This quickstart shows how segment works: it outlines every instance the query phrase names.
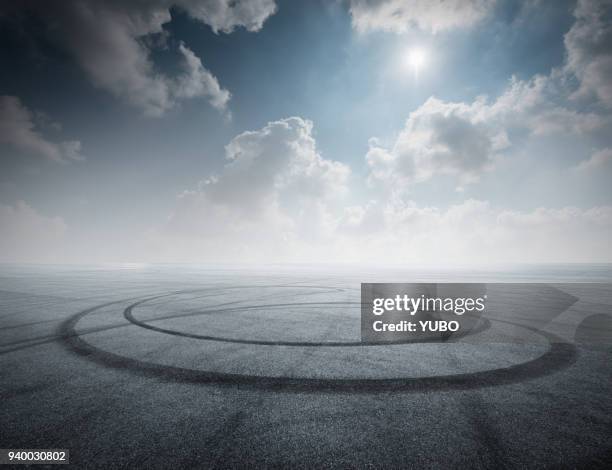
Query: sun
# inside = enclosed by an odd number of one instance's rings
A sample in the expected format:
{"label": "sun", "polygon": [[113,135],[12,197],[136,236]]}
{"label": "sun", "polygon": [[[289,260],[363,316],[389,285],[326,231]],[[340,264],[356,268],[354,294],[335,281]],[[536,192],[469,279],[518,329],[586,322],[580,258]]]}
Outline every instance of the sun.
{"label": "sun", "polygon": [[405,61],[406,65],[412,70],[415,75],[418,75],[419,71],[426,65],[427,59],[427,53],[425,49],[418,47],[413,47],[408,50],[406,54]]}

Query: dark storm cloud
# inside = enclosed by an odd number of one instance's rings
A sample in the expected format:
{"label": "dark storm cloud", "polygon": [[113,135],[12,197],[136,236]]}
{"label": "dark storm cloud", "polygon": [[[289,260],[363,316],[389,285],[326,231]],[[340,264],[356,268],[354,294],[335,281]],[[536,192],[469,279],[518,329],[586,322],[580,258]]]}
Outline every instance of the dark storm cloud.
{"label": "dark storm cloud", "polygon": [[[43,114],[35,114],[22,103],[18,97],[12,96],[0,96],[0,144],[7,144],[17,151],[63,163],[70,161],[83,159],[80,153],[81,145],[79,141],[67,141],[57,142],[49,140],[42,135],[37,124],[41,121],[45,122],[49,119]],[[51,127],[58,128],[59,123],[51,123]]]}
{"label": "dark storm cloud", "polygon": [[[182,73],[177,77],[169,77],[157,71],[150,57],[153,46],[165,43],[163,25],[171,21],[171,8],[176,7],[185,11],[193,18],[211,27],[213,31],[229,33],[239,26],[251,31],[260,30],[266,18],[275,12],[274,0],[237,1],[225,0],[170,0],[136,1],[90,0],[84,1],[64,0],[60,1],[28,1],[1,7],[3,11],[0,15],[13,16],[26,12],[41,18],[46,26],[46,33],[73,56],[95,86],[108,91],[142,110],[146,115],[159,116],[184,98],[205,97],[215,108],[224,109],[230,97],[230,93],[221,87],[216,77],[202,65],[201,61],[186,44],[181,44],[178,51],[182,61]],[[159,35],[160,41],[147,40],[153,35]]]}

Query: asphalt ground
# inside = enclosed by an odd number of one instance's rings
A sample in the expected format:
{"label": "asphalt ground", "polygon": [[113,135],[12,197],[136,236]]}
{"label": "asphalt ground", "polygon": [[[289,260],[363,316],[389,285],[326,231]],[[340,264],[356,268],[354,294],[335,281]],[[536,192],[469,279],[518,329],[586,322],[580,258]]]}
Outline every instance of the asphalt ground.
{"label": "asphalt ground", "polygon": [[[609,468],[612,463],[612,288],[601,284],[572,284],[572,280],[606,281],[607,271],[444,272],[268,268],[122,267],[12,267],[0,269],[0,340],[1,448],[69,448],[71,465],[81,468],[268,468],[272,467],[323,468]],[[360,282],[421,281],[542,281],[576,300],[565,310],[553,316],[543,309],[516,308],[526,298],[518,286],[510,285],[500,307],[472,334],[458,342],[380,345],[360,343]]]}

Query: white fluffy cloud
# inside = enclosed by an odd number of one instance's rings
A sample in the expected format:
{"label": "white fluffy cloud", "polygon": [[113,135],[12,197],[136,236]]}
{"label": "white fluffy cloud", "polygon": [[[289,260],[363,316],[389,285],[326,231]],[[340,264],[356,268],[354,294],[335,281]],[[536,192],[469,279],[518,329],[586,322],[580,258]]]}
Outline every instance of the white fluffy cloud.
{"label": "white fluffy cloud", "polygon": [[[518,262],[611,262],[608,246],[612,235],[612,207],[579,208],[575,207],[543,208],[527,211],[510,210],[492,206],[489,202],[470,199],[448,207],[427,206],[379,192],[377,198],[361,204],[350,203],[350,171],[344,164],[324,158],[317,149],[311,122],[297,116],[269,123],[259,130],[244,132],[232,139],[226,147],[226,163],[217,175],[211,175],[196,188],[180,194],[173,212],[164,225],[139,239],[136,246],[125,240],[99,240],[95,254],[76,241],[66,242],[66,226],[62,219],[44,216],[23,202],[10,206],[0,204],[0,261],[96,261],[105,260],[161,262],[332,262],[464,264]],[[444,112],[457,119],[466,109],[452,107],[442,113],[442,128],[447,125]],[[117,255],[117,246],[130,246],[129,252]]]}
{"label": "white fluffy cloud", "polygon": [[237,27],[243,27],[250,31],[257,31],[261,29],[266,19],[276,12],[276,7],[275,0],[173,0],[166,0],[165,3],[173,3],[186,11],[194,18],[210,26],[216,32],[223,31],[221,32],[230,33]]}
{"label": "white fluffy cloud", "polygon": [[595,171],[606,165],[612,163],[612,148],[604,148],[593,153],[590,158],[579,163],[575,168],[577,171],[586,172],[591,171]]}
{"label": "white fluffy cloud", "polygon": [[60,217],[49,217],[42,215],[22,200],[13,206],[0,204],[0,262],[33,262],[56,261],[62,257],[58,253],[66,231],[66,225]]}
{"label": "white fluffy cloud", "polygon": [[[243,27],[251,31],[259,30],[266,18],[275,12],[275,0],[155,0],[144,2],[109,0],[62,0],[58,1],[28,1],[2,7],[6,15],[23,7],[40,16],[48,26],[48,32],[53,39],[72,54],[95,86],[110,92],[137,107],[150,116],[159,116],[185,98],[204,97],[216,108],[224,109],[230,97],[229,92],[220,86],[216,77],[203,66],[199,58],[183,43],[179,48],[183,65],[183,73],[176,77],[167,76],[157,71],[150,57],[154,44],[165,43],[163,25],[171,20],[171,7],[175,6],[184,10],[195,19],[210,26],[215,32],[221,31],[228,33],[238,27]],[[157,42],[151,38],[159,34]]]}
{"label": "white fluffy cloud", "polygon": [[505,91],[493,102],[482,96],[478,97],[471,103],[447,102],[431,97],[421,106],[410,114],[404,127],[390,148],[381,147],[377,139],[371,139],[366,159],[370,172],[370,183],[380,182],[387,186],[404,187],[411,184],[426,181],[437,175],[455,175],[460,185],[476,182],[482,173],[493,168],[497,157],[512,144],[509,137],[512,130],[522,129],[529,135],[548,135],[558,133],[584,134],[600,128],[608,121],[606,117],[588,112],[579,112],[556,103],[561,99],[555,81],[548,77],[536,76],[529,80],[519,80],[513,77]]}
{"label": "white fluffy cloud", "polygon": [[[605,107],[612,104],[612,27],[606,19],[611,13],[612,0],[580,0],[575,10],[576,21],[565,37],[567,60],[563,70],[555,70],[549,76],[537,75],[528,80],[511,79],[508,88],[493,102],[482,95],[470,103],[447,102],[432,97],[410,114],[397,138],[388,148],[381,145],[377,139],[371,139],[366,159],[370,170],[369,181],[391,187],[405,188],[412,184],[424,181],[441,174],[457,176],[459,186],[477,181],[482,173],[494,167],[497,155],[512,145],[509,136],[513,130],[527,131],[526,137],[533,135],[540,136],[561,133],[588,134],[610,123],[609,115],[576,109],[568,99],[571,93],[564,78],[570,73],[578,79],[579,87],[575,95],[594,95]],[[351,3],[354,24],[359,30],[384,29],[401,32],[412,26],[434,31],[455,25],[445,23],[447,17],[443,14],[457,9],[466,14],[453,16],[453,22],[466,18],[466,24],[481,18],[491,2],[442,2],[378,1],[356,0]],[[415,18],[422,11],[427,12]]]}
{"label": "white fluffy cloud", "polygon": [[179,198],[177,207],[162,234],[152,235],[181,239],[180,245],[195,244],[194,252],[206,251],[226,259],[240,259],[244,256],[271,256],[278,250],[287,249],[299,240],[309,239],[316,245],[333,231],[334,214],[348,190],[347,185],[350,172],[346,165],[323,158],[318,152],[312,133],[312,123],[299,117],[293,117],[269,123],[261,130],[245,132],[235,137],[226,147],[226,163],[220,174],[209,177],[196,189],[184,192]]}
{"label": "white fluffy cloud", "polygon": [[[540,208],[530,211],[513,211],[493,207],[486,201],[470,200],[448,207],[420,206],[413,202],[388,201],[370,202],[361,206],[346,207],[341,215],[330,218],[328,231],[324,239],[311,239],[299,233],[294,236],[280,236],[275,218],[269,219],[266,215],[249,221],[236,217],[234,227],[226,217],[212,234],[181,227],[181,231],[158,232],[149,237],[145,244],[150,251],[142,259],[150,261],[208,262],[212,261],[257,262],[356,262],[384,264],[407,263],[446,265],[456,263],[464,264],[574,262],[610,262],[609,241],[612,236],[612,207],[606,206],[583,209],[574,207]],[[182,205],[183,216],[209,218],[209,224],[219,220],[213,209],[199,204],[196,211]],[[292,227],[288,214],[287,227]]]}
{"label": "white fluffy cloud", "polygon": [[388,186],[400,186],[429,179],[436,174],[449,174],[458,175],[462,183],[468,183],[478,178],[479,174],[492,164],[494,152],[504,147],[507,139],[504,134],[488,125],[481,115],[484,102],[478,101],[470,105],[459,103],[446,103],[431,97],[427,102],[410,114],[405,126],[390,150],[380,147],[375,139],[370,141],[370,148],[366,158],[371,174],[370,182],[381,181]]}
{"label": "white fluffy cloud", "polygon": [[565,36],[565,44],[567,55],[566,71],[575,75],[579,81],[579,87],[576,94],[577,97],[594,97],[602,104],[608,108],[612,107],[612,24],[609,19],[612,14],[612,0],[579,0],[574,13],[576,20],[569,32]]}
{"label": "white fluffy cloud", "polygon": [[[488,202],[470,199],[449,207],[424,206],[379,192],[377,200],[350,206],[349,169],[342,164],[324,158],[318,153],[312,133],[312,122],[296,117],[270,123],[260,130],[241,133],[226,146],[226,164],[220,173],[202,182],[199,188],[183,193],[178,199],[176,207],[164,228],[150,233],[143,245],[143,261],[321,262],[416,263],[452,263],[602,261],[612,234],[612,206],[587,209],[565,207],[557,209],[542,208],[531,211],[512,211],[493,207]],[[424,116],[426,140],[431,138],[430,119],[441,119],[441,135],[453,135],[454,125],[467,133],[465,147],[495,146],[488,132],[462,115],[473,118],[471,110],[454,107],[446,108],[439,103],[430,103],[437,111]],[[468,124],[475,128],[467,131],[461,127]],[[479,139],[489,140],[489,144],[478,144]],[[442,150],[440,160],[446,163],[446,156]]]}
{"label": "white fluffy cloud", "polygon": [[360,253],[367,253],[368,259],[383,262],[447,263],[451,262],[471,264],[478,263],[538,262],[599,262],[610,260],[607,247],[612,233],[612,207],[608,206],[585,209],[566,207],[559,209],[540,208],[529,212],[512,211],[495,208],[485,201],[467,200],[462,203],[443,209],[435,207],[421,207],[411,202],[370,203],[363,207],[351,208],[351,217],[345,217],[341,228],[350,235],[352,249],[352,256],[358,259]]}
{"label": "white fluffy cloud", "polygon": [[172,87],[174,95],[178,98],[191,98],[201,96],[207,97],[211,105],[218,109],[224,109],[230,98],[230,93],[226,90],[221,88],[216,78],[204,68],[199,58],[188,48],[183,44],[179,44],[179,51],[183,56],[185,73],[177,79],[175,85]]}
{"label": "white fluffy cloud", "polygon": [[490,106],[484,106],[482,110],[484,118],[493,120],[500,126],[525,128],[535,135],[548,135],[558,133],[569,133],[582,134],[594,131],[605,125],[607,121],[606,117],[595,113],[576,110],[568,107],[566,91],[558,82],[558,77],[537,75],[528,80],[522,80],[512,77],[508,87]]}
{"label": "white fluffy cloud", "polygon": [[491,10],[496,0],[350,0],[350,10],[352,17],[353,27],[360,32],[379,30],[397,33],[403,33],[415,28],[434,33],[455,28],[470,27],[484,18]]}
{"label": "white fluffy cloud", "polygon": [[61,163],[82,159],[80,153],[81,145],[79,141],[68,141],[54,142],[45,138],[37,128],[36,115],[25,106],[18,97],[5,95],[0,97],[0,144],[8,145],[21,152]]}

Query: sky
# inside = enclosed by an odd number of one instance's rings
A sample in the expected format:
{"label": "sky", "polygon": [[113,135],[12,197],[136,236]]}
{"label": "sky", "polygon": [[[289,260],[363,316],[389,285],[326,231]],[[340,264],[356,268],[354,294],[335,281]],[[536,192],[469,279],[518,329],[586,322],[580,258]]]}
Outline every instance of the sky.
{"label": "sky", "polygon": [[612,262],[612,1],[604,0],[343,0],[297,2],[288,0],[95,0],[25,1],[0,4],[0,262],[59,263],[309,263],[446,264]]}

